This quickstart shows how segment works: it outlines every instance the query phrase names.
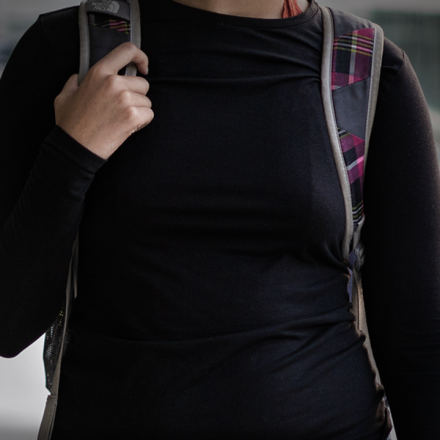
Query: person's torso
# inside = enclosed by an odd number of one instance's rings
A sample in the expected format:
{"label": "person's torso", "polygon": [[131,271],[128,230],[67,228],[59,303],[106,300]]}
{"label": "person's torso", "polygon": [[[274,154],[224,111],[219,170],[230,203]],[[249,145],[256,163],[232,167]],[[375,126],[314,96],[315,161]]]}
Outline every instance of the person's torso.
{"label": "person's torso", "polygon": [[[105,433],[107,438],[188,438],[295,438],[382,439],[386,415],[360,335],[356,332],[346,290],[348,275],[339,250],[345,227],[344,205],[326,127],[320,93],[320,75],[322,35],[320,14],[315,3],[302,15],[282,20],[269,20],[227,16],[191,8],[168,0],[141,2],[142,24],[142,47],[151,62],[148,78],[155,117],[150,125],[131,137],[97,174],[87,196],[80,230],[79,291],[71,319],[71,339],[63,366],[59,410],[53,438],[66,438],[88,432]],[[84,423],[79,426],[75,421],[80,413]]]}

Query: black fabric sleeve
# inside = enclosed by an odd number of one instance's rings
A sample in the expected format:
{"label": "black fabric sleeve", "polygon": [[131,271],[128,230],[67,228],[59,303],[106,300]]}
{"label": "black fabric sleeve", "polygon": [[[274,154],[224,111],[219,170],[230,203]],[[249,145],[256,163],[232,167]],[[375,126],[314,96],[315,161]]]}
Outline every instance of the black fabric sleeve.
{"label": "black fabric sleeve", "polygon": [[40,18],[22,38],[11,57],[0,82],[0,303],[0,356],[13,357],[41,336],[52,323],[59,312],[64,297],[72,246],[81,218],[85,194],[96,172],[106,161],[79,144],[61,129],[55,126],[53,102],[68,77],[63,66],[54,62],[53,51]]}
{"label": "black fabric sleeve", "polygon": [[[398,72],[392,62],[385,65],[383,71],[385,87],[380,90],[380,102],[375,120],[367,164],[364,196],[366,222],[363,232],[366,254],[366,260],[363,270],[363,283],[367,317],[373,350],[389,402],[399,440],[438,439],[440,431],[440,203],[440,178],[435,144],[427,105],[415,73],[404,53],[404,62]],[[403,57],[399,48],[387,46],[392,58]]]}

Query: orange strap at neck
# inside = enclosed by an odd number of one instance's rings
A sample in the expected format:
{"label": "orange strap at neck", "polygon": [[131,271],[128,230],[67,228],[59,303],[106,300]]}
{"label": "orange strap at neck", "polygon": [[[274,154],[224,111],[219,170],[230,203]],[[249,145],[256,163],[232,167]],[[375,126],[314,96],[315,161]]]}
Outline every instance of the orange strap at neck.
{"label": "orange strap at neck", "polygon": [[299,7],[296,0],[284,0],[283,18],[286,18],[298,15],[302,13],[302,11]]}

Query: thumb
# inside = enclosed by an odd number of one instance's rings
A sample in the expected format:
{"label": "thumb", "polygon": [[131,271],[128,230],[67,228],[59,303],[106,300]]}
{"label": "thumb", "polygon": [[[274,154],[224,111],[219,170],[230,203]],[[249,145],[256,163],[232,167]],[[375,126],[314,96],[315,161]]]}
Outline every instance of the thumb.
{"label": "thumb", "polygon": [[58,124],[58,120],[63,109],[65,106],[67,100],[75,94],[78,88],[78,75],[76,74],[70,77],[59,94],[55,99],[54,103],[56,119]]}
{"label": "thumb", "polygon": [[78,87],[78,74],[74,74],[69,78],[61,92],[63,94],[70,95],[74,94],[77,91]]}

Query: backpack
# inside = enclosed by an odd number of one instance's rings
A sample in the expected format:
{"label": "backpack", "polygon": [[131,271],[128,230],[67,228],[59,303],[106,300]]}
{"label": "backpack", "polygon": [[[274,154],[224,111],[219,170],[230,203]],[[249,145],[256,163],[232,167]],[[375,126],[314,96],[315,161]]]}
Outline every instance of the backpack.
{"label": "backpack", "polygon": [[[342,254],[351,275],[347,291],[350,299],[358,330],[366,336],[366,345],[374,368],[375,364],[368,336],[368,331],[364,309],[360,271],[364,260],[364,250],[361,240],[361,230],[365,220],[363,205],[363,187],[366,161],[378,94],[384,39],[382,29],[377,25],[348,13],[320,6],[323,19],[324,34],[321,72],[322,98],[326,121],[344,201],[346,222],[344,238],[342,242]],[[139,0],[83,0],[79,8],[80,52],[79,84],[83,80],[90,67],[112,50],[124,42],[131,41],[139,47],[141,42]],[[50,440],[55,417],[62,357],[68,343],[68,319],[72,303],[77,293],[78,234],[73,246],[64,304],[56,321],[46,333],[44,356],[46,376],[46,386],[51,393],[48,397],[37,440]],[[136,75],[136,66],[130,64],[119,74]],[[389,439],[396,439],[394,428]],[[381,382],[378,374],[377,381]]]}

